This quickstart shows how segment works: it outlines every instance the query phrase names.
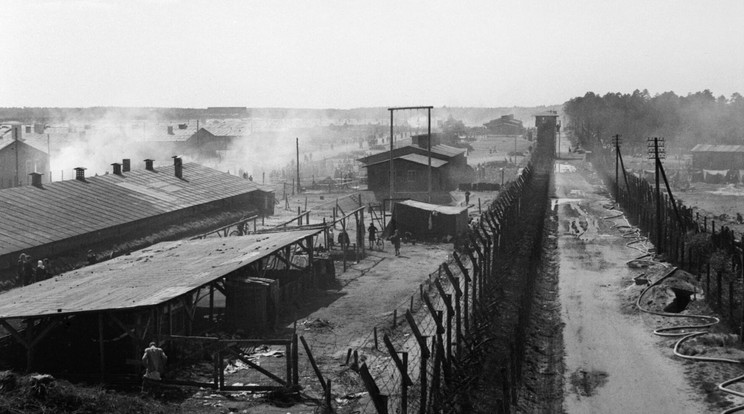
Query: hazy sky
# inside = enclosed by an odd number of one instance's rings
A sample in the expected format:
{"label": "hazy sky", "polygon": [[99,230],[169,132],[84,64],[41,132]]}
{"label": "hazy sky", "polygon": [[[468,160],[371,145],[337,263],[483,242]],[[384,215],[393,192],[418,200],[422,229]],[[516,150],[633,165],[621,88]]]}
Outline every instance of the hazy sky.
{"label": "hazy sky", "polygon": [[671,90],[681,95],[709,88],[717,96],[744,91],[744,0],[691,0],[461,1],[308,1],[46,0],[1,1],[0,48],[4,55],[0,67],[0,106],[165,106],[194,107],[217,106],[343,108],[366,106],[432,105],[437,106],[528,106],[559,103],[588,92],[627,92],[646,88],[653,94]]}

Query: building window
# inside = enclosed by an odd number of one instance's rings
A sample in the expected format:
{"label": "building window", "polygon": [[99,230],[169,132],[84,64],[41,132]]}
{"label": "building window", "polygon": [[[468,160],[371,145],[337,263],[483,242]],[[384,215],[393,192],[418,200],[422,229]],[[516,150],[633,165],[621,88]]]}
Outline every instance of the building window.
{"label": "building window", "polygon": [[416,171],[414,170],[408,170],[407,173],[407,181],[410,182],[415,182],[416,180]]}

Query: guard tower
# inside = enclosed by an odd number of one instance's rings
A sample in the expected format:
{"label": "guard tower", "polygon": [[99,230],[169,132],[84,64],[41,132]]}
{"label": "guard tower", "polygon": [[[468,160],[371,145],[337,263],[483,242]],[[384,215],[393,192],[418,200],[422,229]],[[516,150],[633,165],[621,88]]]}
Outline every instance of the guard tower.
{"label": "guard tower", "polygon": [[557,121],[558,116],[557,111],[546,111],[546,112],[535,115],[537,132],[537,141],[542,143],[548,148],[555,148],[556,143]]}

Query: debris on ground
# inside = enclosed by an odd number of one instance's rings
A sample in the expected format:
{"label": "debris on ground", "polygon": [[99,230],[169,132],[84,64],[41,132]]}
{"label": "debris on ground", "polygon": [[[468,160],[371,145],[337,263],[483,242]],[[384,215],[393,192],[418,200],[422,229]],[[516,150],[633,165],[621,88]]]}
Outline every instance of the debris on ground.
{"label": "debris on ground", "polygon": [[329,329],[329,330],[333,329],[333,325],[328,321],[323,319],[318,318],[313,320],[306,320],[301,323],[305,326],[305,330],[318,330]]}

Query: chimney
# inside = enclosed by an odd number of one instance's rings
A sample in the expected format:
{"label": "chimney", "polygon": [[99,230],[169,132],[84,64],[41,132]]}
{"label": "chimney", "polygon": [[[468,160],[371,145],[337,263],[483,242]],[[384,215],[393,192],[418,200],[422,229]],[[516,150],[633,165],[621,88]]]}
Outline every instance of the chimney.
{"label": "chimney", "polygon": [[145,159],[144,161],[146,170],[153,171],[154,171],[153,164],[154,160],[150,159]]}
{"label": "chimney", "polygon": [[122,175],[122,164],[118,163],[113,163],[111,164],[113,167],[113,173],[116,175]]}
{"label": "chimney", "polygon": [[168,134],[170,135],[174,135],[173,126],[170,126],[170,124],[167,128]]}
{"label": "chimney", "polygon": [[38,188],[42,188],[42,174],[37,172],[33,172],[28,175],[31,175],[31,185],[36,187]]}
{"label": "chimney", "polygon": [[122,172],[129,172],[131,168],[131,160],[129,159],[123,159],[122,162]]}
{"label": "chimney", "polygon": [[30,134],[32,131],[32,126],[30,125],[26,125],[25,128],[25,133]]}
{"label": "chimney", "polygon": [[173,156],[174,162],[175,176],[178,178],[182,178],[183,173],[182,168],[182,160],[181,158],[177,156]]}
{"label": "chimney", "polygon": [[75,169],[74,167],[75,173],[75,179],[81,181],[85,181],[85,175],[84,170],[85,172],[86,168],[80,167],[76,167]]}

